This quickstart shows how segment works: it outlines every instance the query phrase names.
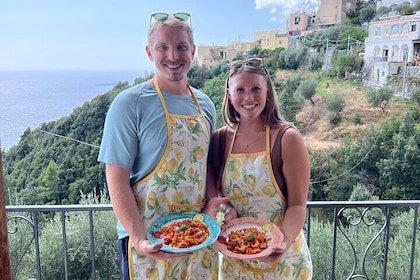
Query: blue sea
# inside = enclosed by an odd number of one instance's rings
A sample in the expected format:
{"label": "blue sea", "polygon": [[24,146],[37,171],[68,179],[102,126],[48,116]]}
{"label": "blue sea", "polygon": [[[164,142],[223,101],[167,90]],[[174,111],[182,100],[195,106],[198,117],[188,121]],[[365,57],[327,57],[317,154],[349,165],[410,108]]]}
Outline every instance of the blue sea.
{"label": "blue sea", "polygon": [[58,119],[71,113],[73,109],[82,105],[96,96],[105,93],[110,90],[120,81],[127,81],[130,85],[134,83],[135,78],[145,76],[146,71],[0,71],[0,144],[1,150],[6,151],[11,147],[19,142],[20,137],[27,128],[35,129],[41,124]]}

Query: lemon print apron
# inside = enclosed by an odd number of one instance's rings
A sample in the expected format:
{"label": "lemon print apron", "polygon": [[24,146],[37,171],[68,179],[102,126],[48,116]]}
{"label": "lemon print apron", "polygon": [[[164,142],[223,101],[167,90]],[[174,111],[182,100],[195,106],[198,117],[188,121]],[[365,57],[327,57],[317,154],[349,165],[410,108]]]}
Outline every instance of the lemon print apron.
{"label": "lemon print apron", "polygon": [[[286,200],[277,183],[271,166],[270,145],[270,129],[267,125],[265,136],[266,147],[265,151],[254,153],[248,153],[232,154],[232,150],[236,135],[235,130],[222,178],[223,194],[229,198],[231,203],[238,213],[240,217],[256,217],[268,220],[276,224],[281,227],[286,207]],[[289,249],[276,264],[253,260],[240,260],[223,256],[221,271],[221,279],[226,280],[240,279],[245,280],[257,279],[272,280],[280,279],[307,280],[312,278],[312,268],[311,259],[303,232],[301,232],[295,240]]]}
{"label": "lemon print apron", "polygon": [[[152,81],[160,98],[167,122],[168,142],[162,158],[156,168],[147,176],[132,187],[146,231],[156,219],[171,213],[191,211],[200,212],[204,205],[207,158],[210,136],[210,128],[191,89],[189,91],[199,111],[197,115],[184,116],[180,115],[173,115],[169,113],[161,91],[155,80]],[[128,246],[129,252],[129,263],[130,279],[173,280],[217,280],[218,275],[217,271],[218,255],[216,250],[210,247],[194,252],[189,256],[168,260],[157,260],[138,254],[130,241]]]}

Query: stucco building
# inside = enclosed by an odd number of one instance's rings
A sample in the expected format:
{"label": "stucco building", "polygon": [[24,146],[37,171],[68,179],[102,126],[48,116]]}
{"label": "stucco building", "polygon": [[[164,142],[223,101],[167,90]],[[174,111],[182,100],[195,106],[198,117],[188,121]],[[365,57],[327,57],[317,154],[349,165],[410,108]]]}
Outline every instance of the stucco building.
{"label": "stucco building", "polygon": [[375,83],[380,86],[386,84],[387,78],[391,75],[396,75],[401,73],[401,71],[406,71],[406,66],[420,66],[420,14],[418,11],[415,15],[399,16],[393,16],[384,18],[380,18],[374,21],[369,24],[369,34],[365,41],[365,70],[366,74],[365,78]]}
{"label": "stucco building", "polygon": [[288,48],[288,41],[287,32],[279,30],[272,30],[270,31],[263,31],[255,32],[254,35],[254,40],[261,49],[268,49],[273,50],[277,48]]}
{"label": "stucco building", "polygon": [[214,45],[210,46],[197,46],[197,54],[195,59],[196,63],[200,66],[206,66],[211,68],[224,61],[230,61],[237,56],[242,54],[242,55],[256,47],[256,42],[234,42],[230,44],[225,46],[220,45],[218,46]]}

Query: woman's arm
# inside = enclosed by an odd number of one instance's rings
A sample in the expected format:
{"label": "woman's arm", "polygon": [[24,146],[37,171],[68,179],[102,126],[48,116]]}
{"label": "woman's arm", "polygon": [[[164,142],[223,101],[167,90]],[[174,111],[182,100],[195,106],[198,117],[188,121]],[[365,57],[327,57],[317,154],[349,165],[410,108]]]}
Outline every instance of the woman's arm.
{"label": "woman's arm", "polygon": [[282,140],[282,152],[281,156],[283,160],[283,172],[287,188],[287,206],[282,226],[282,231],[285,237],[284,241],[286,249],[288,249],[301,231],[306,221],[306,206],[310,181],[310,165],[309,154],[301,134],[295,129],[288,129],[284,134]]}

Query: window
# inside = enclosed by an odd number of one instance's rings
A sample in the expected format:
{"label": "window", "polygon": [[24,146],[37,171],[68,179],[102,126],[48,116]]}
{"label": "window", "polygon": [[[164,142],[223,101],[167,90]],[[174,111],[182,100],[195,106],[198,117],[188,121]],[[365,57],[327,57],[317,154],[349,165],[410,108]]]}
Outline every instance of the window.
{"label": "window", "polygon": [[300,17],[295,17],[294,19],[294,23],[295,25],[299,24],[300,20]]}
{"label": "window", "polygon": [[411,25],[411,31],[416,31],[416,24],[412,24],[414,25]]}
{"label": "window", "polygon": [[381,34],[381,28],[379,27],[375,27],[374,30],[374,35],[376,36],[380,36]]}
{"label": "window", "polygon": [[388,49],[384,49],[382,53],[382,57],[383,61],[388,61]]}
{"label": "window", "polygon": [[399,34],[399,26],[400,25],[396,24],[392,26],[392,34]]}
{"label": "window", "polygon": [[403,57],[403,61],[406,61],[404,62],[408,61],[408,50],[407,49],[403,49],[402,51]]}
{"label": "window", "polygon": [[403,24],[402,29],[402,33],[406,33],[409,32],[409,25],[410,24],[407,23]]}

